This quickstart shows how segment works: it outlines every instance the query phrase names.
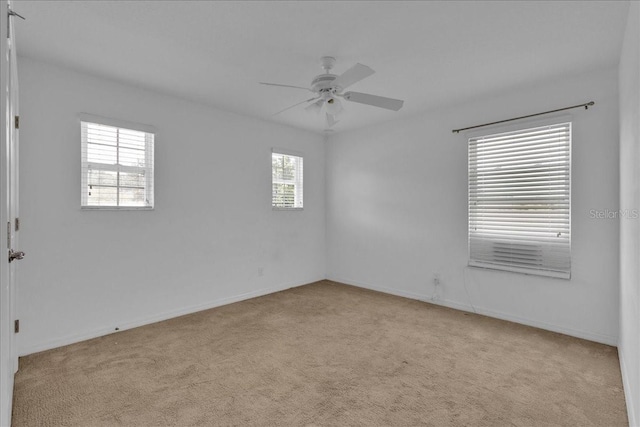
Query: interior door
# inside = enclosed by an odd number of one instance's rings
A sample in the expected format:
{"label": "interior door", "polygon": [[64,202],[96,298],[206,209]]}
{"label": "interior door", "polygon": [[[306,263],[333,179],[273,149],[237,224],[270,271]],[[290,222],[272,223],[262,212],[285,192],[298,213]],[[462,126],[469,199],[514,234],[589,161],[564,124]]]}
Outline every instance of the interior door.
{"label": "interior door", "polygon": [[18,15],[13,15],[9,8],[8,19],[8,66],[9,70],[8,77],[8,98],[7,102],[9,135],[8,140],[8,163],[7,168],[8,176],[8,224],[7,228],[9,252],[8,256],[9,266],[9,310],[10,318],[14,324],[14,334],[11,334],[11,354],[12,374],[18,370],[18,360],[15,342],[15,334],[17,330],[15,310],[15,293],[18,271],[18,261],[24,257],[24,253],[19,250],[19,157],[19,110],[17,60],[15,30],[15,22]]}
{"label": "interior door", "polygon": [[0,234],[2,238],[0,245],[6,245],[4,250],[0,252],[0,420],[0,425],[9,425],[11,418],[11,407],[14,375],[18,367],[15,340],[15,291],[18,271],[17,264],[24,254],[16,250],[19,241],[18,188],[18,175],[19,149],[18,132],[19,126],[18,109],[17,65],[14,27],[16,16],[11,13],[11,2],[4,0],[0,0],[1,9],[2,31],[0,35],[2,42],[2,56],[0,60],[1,75],[2,107],[3,112],[1,119],[2,142],[0,146],[0,199],[2,207],[0,211]]}

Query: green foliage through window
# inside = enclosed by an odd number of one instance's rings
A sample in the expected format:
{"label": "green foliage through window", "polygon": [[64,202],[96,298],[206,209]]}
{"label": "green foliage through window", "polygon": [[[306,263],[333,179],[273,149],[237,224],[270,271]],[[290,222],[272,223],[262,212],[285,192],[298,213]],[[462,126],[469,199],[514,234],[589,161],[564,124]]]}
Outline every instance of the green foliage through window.
{"label": "green foliage through window", "polygon": [[273,152],[272,155],[272,206],[278,208],[303,208],[303,157],[288,155]]}

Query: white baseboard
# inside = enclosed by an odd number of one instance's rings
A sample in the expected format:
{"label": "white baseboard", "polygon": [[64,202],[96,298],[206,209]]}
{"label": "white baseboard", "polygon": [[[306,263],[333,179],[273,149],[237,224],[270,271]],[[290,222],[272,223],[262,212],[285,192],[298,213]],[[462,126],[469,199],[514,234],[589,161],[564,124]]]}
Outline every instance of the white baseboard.
{"label": "white baseboard", "polygon": [[[261,296],[304,285],[297,283],[288,283],[277,286],[265,288],[234,296],[222,298],[202,304],[172,310],[144,318],[136,319],[119,325],[119,331],[114,331],[111,326],[94,330],[80,334],[74,334],[39,343],[19,349],[19,355],[23,356],[118,332],[177,317]],[[496,318],[539,328],[613,346],[617,346],[617,337],[582,331],[533,320],[476,306],[473,307],[466,303],[442,299],[432,300],[429,296],[408,291],[366,284],[356,281],[345,279],[329,277],[328,280],[394,295],[422,301],[459,310],[476,313]],[[322,277],[304,283],[306,284],[326,279]]]}
{"label": "white baseboard", "polygon": [[501,312],[476,306],[471,306],[470,304],[441,298],[434,300],[429,296],[408,291],[366,284],[346,279],[328,277],[327,280],[390,294],[403,297],[422,301],[455,309],[479,314],[508,321],[538,328],[596,342],[613,346],[617,346],[617,337],[569,328],[535,320],[525,318],[515,315]]}
{"label": "white baseboard", "polygon": [[204,303],[168,311],[148,317],[136,319],[119,325],[119,330],[115,331],[112,326],[97,329],[79,334],[74,334],[39,343],[19,349],[19,356],[23,356],[72,344],[83,341],[142,326],[201,311],[249,299],[254,298],[324,280],[324,277],[308,281],[304,283],[288,283],[266,288],[264,288],[238,295],[218,299]]}
{"label": "white baseboard", "polygon": [[633,391],[630,378],[629,377],[629,372],[626,368],[625,356],[623,347],[619,347],[619,357],[622,380],[626,403],[628,418],[630,427],[640,427],[640,419],[637,417],[640,415],[635,412],[638,406],[638,401],[633,399]]}

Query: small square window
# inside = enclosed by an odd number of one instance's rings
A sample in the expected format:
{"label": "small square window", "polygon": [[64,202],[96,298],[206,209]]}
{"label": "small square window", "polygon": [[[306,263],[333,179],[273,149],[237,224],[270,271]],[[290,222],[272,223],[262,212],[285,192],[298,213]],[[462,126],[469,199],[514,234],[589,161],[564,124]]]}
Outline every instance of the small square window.
{"label": "small square window", "polygon": [[272,207],[286,209],[303,209],[303,159],[301,156],[279,153],[274,151],[272,154]]}
{"label": "small square window", "polygon": [[154,144],[154,134],[147,132],[86,121],[81,121],[81,153],[82,157],[81,174],[81,208],[130,209],[152,209],[154,205],[153,182],[154,162],[153,158]]}

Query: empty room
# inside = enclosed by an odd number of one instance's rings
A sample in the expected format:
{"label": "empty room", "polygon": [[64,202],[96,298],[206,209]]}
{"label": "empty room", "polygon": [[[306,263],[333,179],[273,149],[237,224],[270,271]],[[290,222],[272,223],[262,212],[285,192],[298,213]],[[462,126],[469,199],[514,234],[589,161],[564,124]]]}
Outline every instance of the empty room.
{"label": "empty room", "polygon": [[640,1],[52,1],[0,0],[1,51],[0,240],[7,251],[0,259],[0,426],[640,426]]}

